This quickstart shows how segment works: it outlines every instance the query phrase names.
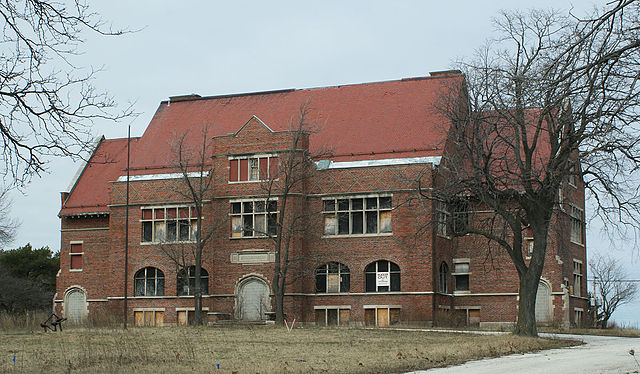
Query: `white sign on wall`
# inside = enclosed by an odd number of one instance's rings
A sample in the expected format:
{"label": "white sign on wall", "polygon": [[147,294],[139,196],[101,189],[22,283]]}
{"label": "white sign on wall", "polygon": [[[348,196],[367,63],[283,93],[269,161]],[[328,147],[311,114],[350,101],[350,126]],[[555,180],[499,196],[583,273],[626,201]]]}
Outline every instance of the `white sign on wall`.
{"label": "white sign on wall", "polygon": [[388,272],[378,272],[377,274],[376,281],[376,285],[377,287],[386,286],[390,286],[390,273]]}

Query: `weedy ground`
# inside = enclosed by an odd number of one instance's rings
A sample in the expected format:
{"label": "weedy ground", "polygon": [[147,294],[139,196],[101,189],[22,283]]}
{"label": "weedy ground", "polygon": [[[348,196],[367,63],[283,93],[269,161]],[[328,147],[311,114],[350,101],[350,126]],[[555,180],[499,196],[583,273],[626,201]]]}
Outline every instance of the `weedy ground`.
{"label": "weedy ground", "polygon": [[508,334],[489,336],[434,332],[336,328],[297,328],[289,332],[283,327],[178,327],[117,329],[111,328],[69,328],[61,332],[0,332],[0,373],[94,373],[98,372],[145,373],[295,373],[321,372],[340,373],[392,373],[458,364],[470,360],[575,345],[579,342],[519,337]]}

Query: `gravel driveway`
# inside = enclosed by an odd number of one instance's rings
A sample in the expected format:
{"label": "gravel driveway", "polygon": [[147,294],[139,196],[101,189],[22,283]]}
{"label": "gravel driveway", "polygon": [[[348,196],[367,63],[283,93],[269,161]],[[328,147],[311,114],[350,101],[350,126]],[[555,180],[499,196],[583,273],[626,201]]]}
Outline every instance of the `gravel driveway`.
{"label": "gravel driveway", "polygon": [[[413,372],[430,374],[447,373],[499,374],[538,373],[559,373],[563,374],[580,373],[640,373],[640,338],[607,337],[599,336],[559,334],[539,334],[545,337],[556,337],[566,339],[582,340],[586,343],[580,346],[542,351],[535,353],[512,355],[495,358],[469,362],[463,365]],[[629,354],[632,349],[635,355]]]}

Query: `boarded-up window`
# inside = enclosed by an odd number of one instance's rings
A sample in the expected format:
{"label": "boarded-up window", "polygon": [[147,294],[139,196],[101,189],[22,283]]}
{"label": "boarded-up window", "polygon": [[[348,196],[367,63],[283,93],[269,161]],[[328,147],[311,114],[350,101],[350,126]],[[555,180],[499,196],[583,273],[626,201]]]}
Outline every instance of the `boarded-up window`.
{"label": "boarded-up window", "polygon": [[134,311],[134,322],[136,327],[153,327],[151,326],[159,327],[163,327],[164,317],[164,311],[152,310],[145,310],[143,311]]}
{"label": "boarded-up window", "polygon": [[340,306],[336,307],[317,307],[315,310],[315,318],[316,326],[341,326],[348,325],[350,318],[350,311],[347,306]]}
{"label": "boarded-up window", "polygon": [[231,202],[231,238],[250,237],[261,237],[271,235],[275,235],[276,231],[277,209],[277,200],[271,200],[267,201],[263,200],[254,200],[250,201]]}
{"label": "boarded-up window", "polygon": [[365,292],[377,292],[400,291],[400,269],[397,264],[384,260],[379,260],[381,261],[374,262],[368,265],[365,270]]}
{"label": "boarded-up window", "polygon": [[81,270],[83,266],[82,262],[83,252],[83,243],[70,243],[70,270]]}
{"label": "boarded-up window", "polygon": [[142,209],[142,217],[141,221],[142,225],[142,242],[151,242],[155,243],[172,242],[182,242],[195,241],[197,221],[197,215],[194,207],[181,207],[170,206],[166,207],[162,207]]}
{"label": "boarded-up window", "polygon": [[326,293],[349,292],[350,286],[350,277],[349,268],[343,264],[335,262],[331,262],[319,266],[316,270],[316,293]]}
{"label": "boarded-up window", "polygon": [[265,156],[257,157],[242,157],[231,159],[229,161],[229,182],[263,181],[276,178],[277,171],[278,157],[274,156]]}
{"label": "boarded-up window", "polygon": [[239,160],[235,159],[234,160],[230,160],[229,175],[229,181],[231,182],[235,182],[239,180]]}

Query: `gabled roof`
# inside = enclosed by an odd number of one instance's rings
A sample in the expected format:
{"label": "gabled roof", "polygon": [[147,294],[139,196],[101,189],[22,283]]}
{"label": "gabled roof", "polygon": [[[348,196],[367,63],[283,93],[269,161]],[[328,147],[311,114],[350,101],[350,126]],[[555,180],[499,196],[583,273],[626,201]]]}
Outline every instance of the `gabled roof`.
{"label": "gabled roof", "polygon": [[[142,137],[136,140],[131,150],[131,175],[162,172],[171,162],[171,141],[186,133],[186,140],[198,141],[198,134],[203,125],[209,125],[209,137],[235,135],[252,117],[256,117],[270,130],[275,132],[290,130],[290,123],[296,121],[301,105],[307,101],[310,110],[308,119],[320,129],[310,137],[311,154],[328,149],[332,151],[334,161],[351,161],[440,156],[449,127],[447,120],[439,114],[435,106],[442,93],[463,82],[463,76],[458,72],[443,72],[427,77],[381,82],[306,89],[297,89],[207,97],[192,95],[178,97],[161,103]],[[93,209],[97,211],[108,210],[108,183],[123,175],[126,161],[126,139],[103,140],[96,153],[74,187],[60,214]],[[106,158],[114,161],[105,163]]]}
{"label": "gabled roof", "polygon": [[188,100],[162,102],[140,141],[132,158],[132,169],[155,168],[164,166],[167,162],[167,152],[158,152],[162,149],[168,149],[170,140],[191,130],[199,131],[203,124],[210,125],[210,136],[221,136],[235,133],[253,116],[258,117],[270,130],[277,131],[290,130],[290,121],[297,118],[300,106],[308,100],[311,109],[309,119],[321,129],[310,138],[311,153],[329,148],[333,151],[334,159],[347,161],[356,160],[440,155],[447,130],[447,121],[438,113],[434,105],[442,92],[458,82],[462,82],[462,74],[445,74],[428,77],[382,82],[308,89],[274,91],[259,93],[206,97],[194,97]]}
{"label": "gabled roof", "polygon": [[[73,186],[68,196],[62,205],[59,215],[70,215],[92,213],[101,213],[108,212],[109,193],[110,181],[116,180],[126,169],[127,139],[113,139],[109,140],[103,138],[98,144],[92,156],[85,166],[83,170]],[[131,146],[133,147],[139,138],[131,138]]]}

